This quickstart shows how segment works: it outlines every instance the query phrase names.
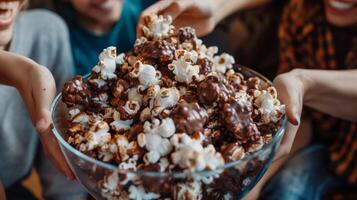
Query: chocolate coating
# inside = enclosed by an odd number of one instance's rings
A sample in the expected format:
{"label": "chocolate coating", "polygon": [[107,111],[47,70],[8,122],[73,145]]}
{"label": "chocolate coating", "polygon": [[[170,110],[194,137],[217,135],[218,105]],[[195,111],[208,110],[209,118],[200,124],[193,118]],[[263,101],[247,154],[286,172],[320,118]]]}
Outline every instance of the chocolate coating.
{"label": "chocolate coating", "polygon": [[222,118],[227,128],[234,136],[236,138],[242,142],[245,143],[251,136],[255,135],[260,134],[258,130],[257,129],[253,127],[253,121],[251,117],[251,108],[247,105],[245,105],[237,100],[233,98],[230,98],[229,101],[225,102],[223,106]]}
{"label": "chocolate coating", "polygon": [[69,107],[71,107],[75,105],[87,105],[89,101],[91,94],[86,83],[83,82],[83,78],[80,76],[75,76],[74,78],[69,81],[65,83],[62,93],[63,97],[62,96],[62,101]]}
{"label": "chocolate coating", "polygon": [[180,132],[185,133],[191,135],[197,132],[203,132],[204,125],[205,125],[208,119],[208,115],[206,110],[205,109],[200,107],[198,103],[188,103],[185,101],[181,101],[177,107],[172,111],[172,115],[171,116],[175,123],[176,128],[176,132]]}
{"label": "chocolate coating", "polygon": [[215,102],[223,102],[227,101],[229,93],[228,93],[227,89],[224,84],[221,76],[217,75],[211,75],[207,77],[198,85],[198,91],[199,99],[201,103],[207,105],[211,105]]}

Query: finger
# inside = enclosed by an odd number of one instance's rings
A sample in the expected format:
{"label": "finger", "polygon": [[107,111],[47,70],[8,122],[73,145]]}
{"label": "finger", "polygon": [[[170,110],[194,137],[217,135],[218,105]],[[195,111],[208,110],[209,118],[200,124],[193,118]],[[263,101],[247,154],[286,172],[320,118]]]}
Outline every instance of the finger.
{"label": "finger", "polygon": [[210,33],[214,30],[214,26],[209,19],[202,19],[198,18],[186,17],[180,16],[180,17],[176,19],[173,23],[174,26],[178,28],[184,27],[187,26],[193,27],[195,29],[196,33],[197,36],[200,37],[204,36]]}
{"label": "finger", "polygon": [[142,31],[142,27],[143,27],[145,23],[144,22],[144,17],[148,15],[154,14],[158,14],[160,11],[164,9],[168,6],[174,1],[172,0],[161,0],[163,1],[158,1],[158,2],[150,6],[143,11],[140,16],[138,22],[137,28],[136,30],[137,34],[137,38],[141,37],[143,35]]}
{"label": "finger", "polygon": [[161,10],[160,10],[158,14],[163,15],[169,15],[172,17],[173,21],[182,13],[192,7],[194,1],[190,0],[179,0],[181,1],[175,0],[177,1],[174,1],[165,8]]}
{"label": "finger", "polygon": [[47,118],[44,120],[50,121],[51,119],[49,113],[50,107],[56,93],[56,88],[54,79],[52,75],[47,68],[43,67],[44,66],[39,66],[37,70],[34,73],[35,80],[33,80],[32,95],[34,103],[36,115],[36,119],[39,120],[37,119]]}
{"label": "finger", "polygon": [[69,179],[73,180],[75,177],[72,171],[66,161],[66,160],[61,151],[58,143],[51,130],[50,125],[50,121],[46,121],[45,119],[41,119],[37,124],[36,128],[39,133],[41,142],[44,147],[46,153],[48,157],[58,170],[65,174]]}
{"label": "finger", "polygon": [[286,127],[284,135],[282,139],[278,150],[274,158],[274,160],[278,159],[284,156],[289,154],[293,145],[298,128],[298,126],[296,126],[290,123],[288,123]]}
{"label": "finger", "polygon": [[285,103],[286,109],[286,115],[288,119],[288,121],[292,123],[294,125],[298,125],[300,121],[301,110],[302,106],[301,104],[302,100],[302,98],[298,91],[301,89],[291,86],[290,87],[290,83],[280,76],[278,76],[274,81],[274,85],[278,92],[279,98],[284,105]]}

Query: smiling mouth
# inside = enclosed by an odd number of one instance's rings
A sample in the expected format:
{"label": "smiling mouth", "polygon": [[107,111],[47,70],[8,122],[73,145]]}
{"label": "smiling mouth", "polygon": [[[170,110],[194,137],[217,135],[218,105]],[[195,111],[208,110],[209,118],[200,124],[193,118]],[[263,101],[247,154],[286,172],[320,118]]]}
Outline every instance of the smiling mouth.
{"label": "smiling mouth", "polygon": [[345,11],[350,10],[355,7],[356,7],[356,4],[354,3],[346,2],[338,0],[329,0],[328,3],[329,1],[329,6],[334,9],[340,11]]}
{"label": "smiling mouth", "polygon": [[2,29],[6,28],[10,25],[11,25],[15,15],[17,7],[18,7],[19,2],[15,1],[9,1],[5,2],[0,2],[0,29]]}

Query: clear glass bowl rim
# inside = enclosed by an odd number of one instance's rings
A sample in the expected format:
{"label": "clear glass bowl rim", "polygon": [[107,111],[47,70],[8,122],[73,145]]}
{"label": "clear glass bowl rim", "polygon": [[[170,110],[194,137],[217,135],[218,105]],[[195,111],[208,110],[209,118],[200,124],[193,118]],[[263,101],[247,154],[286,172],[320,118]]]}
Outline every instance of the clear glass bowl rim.
{"label": "clear glass bowl rim", "polygon": [[[271,141],[263,146],[260,150],[254,152],[247,155],[242,159],[235,161],[227,163],[221,166],[214,170],[207,170],[187,172],[153,172],[141,170],[135,170],[137,171],[129,170],[119,170],[122,173],[130,173],[145,176],[156,177],[160,177],[173,176],[179,178],[195,175],[209,176],[211,174],[213,175],[219,172],[228,168],[233,167],[242,163],[254,157],[258,156],[258,154],[266,149],[271,148],[271,146],[279,142],[284,133],[287,122],[286,116],[284,115],[281,125]],[[62,146],[80,158],[88,162],[106,169],[114,171],[119,169],[117,168],[119,167],[93,158],[81,152],[66,142],[59,132],[56,126],[55,122],[53,122],[52,131],[56,138],[60,143],[61,147]],[[243,71],[248,72],[262,79],[269,84],[272,84],[272,82],[264,76],[257,72],[247,67],[239,65],[236,65],[237,72],[241,72]],[[54,119],[56,113],[55,112],[58,104],[61,100],[62,96],[62,93],[59,93],[52,102],[50,110],[52,119]],[[89,78],[90,74],[87,74],[82,77],[85,79]]]}

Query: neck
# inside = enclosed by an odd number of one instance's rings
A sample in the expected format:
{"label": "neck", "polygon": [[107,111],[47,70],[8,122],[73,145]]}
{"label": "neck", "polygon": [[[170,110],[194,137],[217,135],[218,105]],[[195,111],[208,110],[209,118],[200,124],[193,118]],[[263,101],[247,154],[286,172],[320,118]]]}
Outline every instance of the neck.
{"label": "neck", "polygon": [[81,15],[78,16],[78,21],[80,25],[81,25],[86,29],[89,31],[99,35],[104,34],[111,30],[112,26],[113,28],[114,23],[101,23],[85,16]]}

